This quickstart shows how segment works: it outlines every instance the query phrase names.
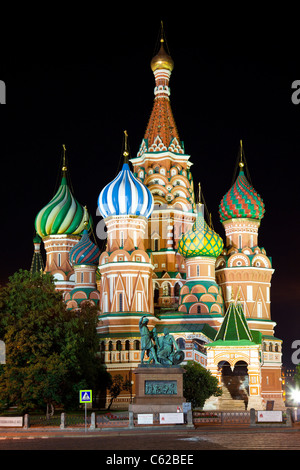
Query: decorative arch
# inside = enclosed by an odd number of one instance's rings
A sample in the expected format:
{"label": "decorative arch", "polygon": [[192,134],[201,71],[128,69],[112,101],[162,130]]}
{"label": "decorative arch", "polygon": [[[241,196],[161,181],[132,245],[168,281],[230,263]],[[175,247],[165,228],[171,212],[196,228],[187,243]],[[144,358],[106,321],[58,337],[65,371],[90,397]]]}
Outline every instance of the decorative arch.
{"label": "decorative arch", "polygon": [[83,291],[79,291],[75,292],[72,296],[72,297],[74,300],[77,299],[87,299],[87,296],[85,292]]}
{"label": "decorative arch", "polygon": [[190,307],[189,312],[191,314],[207,314],[209,313],[209,309],[207,305],[199,302],[195,303]]}
{"label": "decorative arch", "polygon": [[206,288],[204,288],[206,287],[200,284],[196,284],[198,285],[194,285],[191,290],[191,293],[201,293],[206,294],[207,292]]}
{"label": "decorative arch", "polygon": [[220,305],[219,305],[215,303],[216,304],[214,304],[211,306],[210,313],[222,313],[222,311]]}
{"label": "decorative arch", "polygon": [[183,184],[181,186],[185,186],[183,187],[188,188],[190,186],[188,181],[187,178],[182,175],[178,174],[171,176],[170,182],[174,187],[179,186],[181,185],[179,185],[176,184],[176,181],[181,181],[179,182]]}
{"label": "decorative arch", "polygon": [[180,305],[178,309],[178,311],[185,313],[187,313],[187,309],[185,305]]}
{"label": "decorative arch", "polygon": [[210,286],[208,290],[208,293],[212,293],[219,294],[219,290],[218,290],[217,286]]}
{"label": "decorative arch", "polygon": [[186,295],[183,299],[183,303],[189,303],[194,302],[192,303],[198,302],[198,298],[194,295],[193,294],[190,294]]}
{"label": "decorative arch", "polygon": [[54,271],[53,273],[54,281],[62,281],[67,280],[67,277],[60,271],[56,271],[56,272]]}
{"label": "decorative arch", "polygon": [[189,294],[190,291],[188,286],[187,285],[183,285],[180,291],[180,295],[182,296],[188,294]]}
{"label": "decorative arch", "polygon": [[215,302],[215,297],[211,294],[204,294],[200,297],[200,301],[203,302]]}
{"label": "decorative arch", "polygon": [[231,256],[228,261],[228,265],[229,267],[238,266],[248,266],[250,265],[250,261],[248,257],[248,256],[245,255],[240,253]]}
{"label": "decorative arch", "polygon": [[[259,254],[259,255],[254,256],[252,260],[252,266],[254,267],[258,267],[260,266],[266,268],[270,268],[271,266],[269,259],[266,256],[262,255]],[[259,265],[256,263],[260,263]]]}
{"label": "decorative arch", "polygon": [[187,199],[180,196],[175,198],[174,198],[172,202],[172,206],[179,205],[181,205],[182,210],[187,212],[192,209],[192,204],[188,203]]}

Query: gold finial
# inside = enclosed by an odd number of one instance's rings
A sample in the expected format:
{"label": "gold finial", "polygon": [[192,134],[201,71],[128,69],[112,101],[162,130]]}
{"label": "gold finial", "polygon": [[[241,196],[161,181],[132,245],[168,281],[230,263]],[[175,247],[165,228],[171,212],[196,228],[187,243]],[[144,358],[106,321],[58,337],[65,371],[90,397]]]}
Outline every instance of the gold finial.
{"label": "gold finial", "polygon": [[244,167],[243,156],[243,147],[242,140],[240,140],[240,158],[239,167],[242,168]]}
{"label": "gold finial", "polygon": [[65,172],[67,171],[66,160],[66,147],[63,143],[63,162],[62,171]]}
{"label": "gold finial", "polygon": [[201,185],[199,181],[198,186],[198,203],[201,204]]}
{"label": "gold finial", "polygon": [[128,147],[128,134],[126,130],[124,130],[125,139],[124,152],[123,151],[124,161],[126,163],[128,163],[128,158],[129,154]]}
{"label": "gold finial", "polygon": [[163,34],[164,36],[163,29],[163,22],[161,19],[161,35],[160,42],[163,43],[164,41],[164,39]]}
{"label": "gold finial", "polygon": [[210,212],[209,217],[209,224],[210,228],[214,228],[212,226],[212,215]]}
{"label": "gold finial", "polygon": [[87,206],[84,206],[84,226],[86,230],[87,230],[87,229],[89,222],[89,218],[87,208]]}

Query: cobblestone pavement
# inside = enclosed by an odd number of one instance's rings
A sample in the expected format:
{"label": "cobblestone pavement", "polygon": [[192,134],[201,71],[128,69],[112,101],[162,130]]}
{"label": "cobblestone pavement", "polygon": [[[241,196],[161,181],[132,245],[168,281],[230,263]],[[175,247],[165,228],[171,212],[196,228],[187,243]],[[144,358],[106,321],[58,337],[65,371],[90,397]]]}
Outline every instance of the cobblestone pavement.
{"label": "cobblestone pavement", "polygon": [[61,433],[53,432],[4,433],[0,433],[0,451],[7,449],[13,450],[17,449],[60,450],[102,450],[109,451],[128,450],[141,450],[152,451],[167,450],[171,451],[227,450],[300,450],[300,430],[294,429],[278,429],[274,430],[266,429],[232,428],[228,429],[220,428],[210,430],[198,429],[188,431],[184,430],[180,431],[175,430],[162,432],[146,431],[141,430],[133,432],[126,431],[112,432],[85,433],[65,432]]}
{"label": "cobblestone pavement", "polygon": [[300,450],[300,432],[289,432],[285,430],[279,430],[276,432],[269,430],[256,430],[255,432],[237,431],[230,430],[226,432],[221,432],[195,433],[195,436],[186,438],[189,439],[197,439],[206,441],[208,445],[212,446],[217,445],[222,447],[222,449],[235,450]]}

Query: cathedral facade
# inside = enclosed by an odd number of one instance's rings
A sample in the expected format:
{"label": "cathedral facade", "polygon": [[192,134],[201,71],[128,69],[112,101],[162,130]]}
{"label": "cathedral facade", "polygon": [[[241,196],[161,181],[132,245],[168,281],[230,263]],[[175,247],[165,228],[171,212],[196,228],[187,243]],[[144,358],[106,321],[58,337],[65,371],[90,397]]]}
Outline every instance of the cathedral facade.
{"label": "cathedral facade", "polygon": [[206,408],[242,407],[264,408],[267,401],[274,401],[275,408],[283,408],[281,380],[282,341],[274,336],[275,323],[271,318],[271,278],[274,271],[271,259],[258,244],[258,232],[265,210],[264,202],[247,178],[242,142],[240,146],[239,173],[233,185],[220,201],[219,215],[225,230],[225,240],[215,232],[210,221],[205,220],[200,188],[196,201],[190,158],[180,138],[171,107],[169,82],[175,64],[166,50],[163,33],[159,51],[150,63],[155,80],[154,103],[143,139],[136,157],[129,156],[126,130],[123,167],[114,180],[101,189],[98,199],[98,207],[107,228],[106,248],[100,253],[96,239],[91,239],[91,219],[86,208],[77,201],[68,184],[67,169],[64,159],[61,183],[55,197],[37,214],[36,221],[35,258],[39,257],[39,244],[43,241],[46,252],[45,272],[53,274],[57,287],[62,293],[68,308],[80,308],[81,302],[89,302],[99,307],[99,354],[111,375],[121,374],[130,385],[115,402],[116,407],[127,408],[135,394],[134,370],[140,362],[141,349],[139,323],[142,316],[147,316],[149,330],[155,327],[158,335],[167,327],[185,356],[185,361],[194,361],[209,369],[218,379],[224,391],[223,398],[207,400]]}

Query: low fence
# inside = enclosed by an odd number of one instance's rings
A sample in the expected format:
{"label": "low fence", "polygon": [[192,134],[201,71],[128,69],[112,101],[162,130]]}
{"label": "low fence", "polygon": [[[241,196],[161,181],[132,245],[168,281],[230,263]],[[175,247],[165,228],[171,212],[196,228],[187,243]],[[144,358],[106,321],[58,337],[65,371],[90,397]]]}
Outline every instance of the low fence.
{"label": "low fence", "polygon": [[[23,428],[58,428],[62,429],[69,428],[87,428],[91,430],[96,429],[126,427],[130,428],[139,426],[137,416],[131,412],[103,413],[88,412],[86,422],[84,413],[80,414],[64,413],[58,414],[48,418],[44,415],[25,415],[23,418]],[[198,427],[202,425],[257,425],[258,411],[253,410],[245,411],[240,410],[228,411],[211,410],[201,411],[195,410],[190,412],[189,416],[185,416],[185,423],[191,427]],[[299,423],[300,419],[300,409],[287,409],[283,413],[282,425],[290,425],[293,423]],[[159,413],[153,415],[153,425],[159,425]],[[11,426],[14,427],[13,420]]]}
{"label": "low fence", "polygon": [[73,413],[61,413],[48,418],[43,415],[24,415],[24,428],[45,427],[59,427],[60,429],[69,428],[85,428],[85,426],[92,429],[107,427],[127,427],[129,424],[129,413],[115,414],[113,413],[97,414],[94,412],[87,414],[87,418],[85,421],[85,414]]}
{"label": "low fence", "polygon": [[199,426],[203,424],[250,424],[250,411],[218,411],[213,410],[211,411],[193,411],[193,422],[195,426]]}

